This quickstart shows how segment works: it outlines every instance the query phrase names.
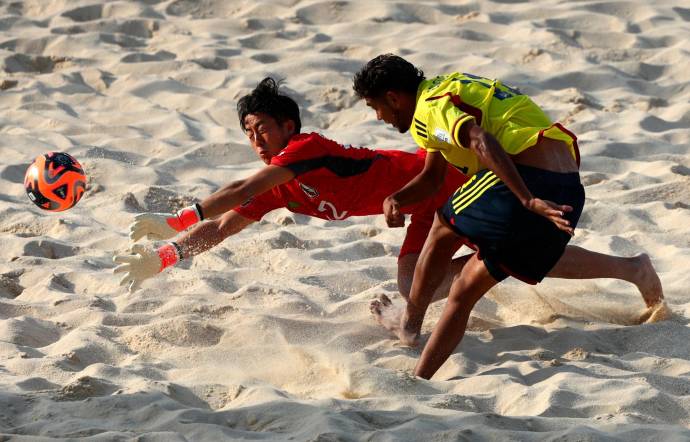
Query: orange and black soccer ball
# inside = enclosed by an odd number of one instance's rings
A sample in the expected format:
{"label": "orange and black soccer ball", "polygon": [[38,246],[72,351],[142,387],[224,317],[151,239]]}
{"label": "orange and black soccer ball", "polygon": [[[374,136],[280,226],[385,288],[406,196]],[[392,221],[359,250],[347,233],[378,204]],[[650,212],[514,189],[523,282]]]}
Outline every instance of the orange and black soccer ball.
{"label": "orange and black soccer ball", "polygon": [[72,207],[80,200],[84,193],[86,182],[86,176],[80,163],[68,153],[50,152],[36,158],[26,171],[24,182],[25,189],[32,202],[42,209],[55,212],[63,211]]}

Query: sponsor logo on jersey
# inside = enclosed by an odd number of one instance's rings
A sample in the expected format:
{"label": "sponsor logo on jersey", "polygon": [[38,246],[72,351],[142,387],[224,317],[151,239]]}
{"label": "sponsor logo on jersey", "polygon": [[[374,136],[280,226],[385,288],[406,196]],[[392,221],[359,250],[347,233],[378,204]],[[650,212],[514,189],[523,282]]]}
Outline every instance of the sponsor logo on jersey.
{"label": "sponsor logo on jersey", "polygon": [[436,128],[434,132],[434,135],[437,140],[450,144],[450,137],[448,133],[440,128]]}
{"label": "sponsor logo on jersey", "polygon": [[319,192],[315,189],[300,182],[299,185],[302,190],[308,197],[313,199],[319,196]]}

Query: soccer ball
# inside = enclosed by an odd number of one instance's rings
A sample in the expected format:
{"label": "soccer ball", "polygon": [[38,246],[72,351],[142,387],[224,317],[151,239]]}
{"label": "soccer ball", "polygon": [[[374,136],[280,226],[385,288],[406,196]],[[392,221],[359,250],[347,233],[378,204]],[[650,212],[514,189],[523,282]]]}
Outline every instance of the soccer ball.
{"label": "soccer ball", "polygon": [[80,163],[73,157],[67,153],[49,152],[43,155],[38,156],[26,171],[24,182],[25,189],[32,202],[42,209],[55,212],[63,211],[72,207],[80,200],[84,193],[86,181],[86,176]]}

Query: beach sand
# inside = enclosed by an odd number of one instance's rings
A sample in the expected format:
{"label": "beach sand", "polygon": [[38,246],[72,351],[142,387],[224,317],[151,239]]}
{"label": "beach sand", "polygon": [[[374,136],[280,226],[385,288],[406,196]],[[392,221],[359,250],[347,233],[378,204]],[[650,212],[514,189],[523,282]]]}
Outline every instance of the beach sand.
{"label": "beach sand", "polygon": [[[89,440],[196,441],[241,440],[382,441],[509,440],[690,440],[690,229],[690,3],[686,1],[444,1],[440,2],[151,0],[100,2],[93,0],[19,0],[0,4],[0,439],[82,438]],[[119,287],[111,256],[129,249],[128,227],[137,212],[175,210],[207,196],[224,183],[247,176],[261,167],[239,126],[235,102],[267,75],[285,79],[284,88],[302,106],[303,132],[316,131],[346,144],[415,151],[412,138],[385,125],[352,93],[352,75],[369,59],[386,51],[402,55],[432,76],[457,70],[495,78],[520,88],[579,137],[587,204],[572,244],[625,257],[647,252],[660,275],[673,316],[667,321],[632,326],[645,307],[634,285],[614,280],[550,280],[533,287],[511,279],[492,290],[476,307],[465,339],[430,382],[411,375],[421,350],[402,346],[371,319],[368,303],[376,294],[388,294],[398,303],[395,262],[405,230],[387,228],[382,217],[352,218],[337,224],[277,210],[214,249],[163,273],[132,294]],[[68,152],[80,161],[90,177],[85,197],[74,209],[57,214],[44,213],[29,201],[22,185],[25,170],[35,156],[50,151]],[[443,307],[441,302],[431,306],[421,337],[426,340]]]}

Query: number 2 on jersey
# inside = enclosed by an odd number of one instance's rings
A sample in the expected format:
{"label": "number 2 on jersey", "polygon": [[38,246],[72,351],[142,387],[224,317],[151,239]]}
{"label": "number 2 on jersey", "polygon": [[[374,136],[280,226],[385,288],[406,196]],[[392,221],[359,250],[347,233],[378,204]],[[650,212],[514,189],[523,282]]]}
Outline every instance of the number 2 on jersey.
{"label": "number 2 on jersey", "polygon": [[339,213],[334,205],[330,202],[321,199],[318,209],[321,212],[326,212],[326,206],[331,210],[332,218],[327,214],[327,218],[333,220],[340,220],[344,219],[347,215],[347,211],[342,211],[344,212]]}

